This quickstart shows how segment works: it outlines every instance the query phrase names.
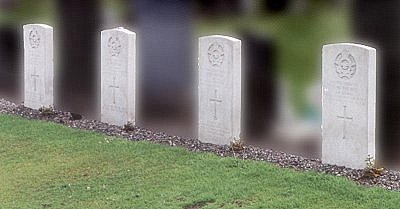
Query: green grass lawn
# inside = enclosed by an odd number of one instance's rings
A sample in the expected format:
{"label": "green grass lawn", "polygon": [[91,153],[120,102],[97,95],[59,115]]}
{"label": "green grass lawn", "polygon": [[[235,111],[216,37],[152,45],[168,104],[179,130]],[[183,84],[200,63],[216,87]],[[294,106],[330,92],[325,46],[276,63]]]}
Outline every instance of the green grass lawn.
{"label": "green grass lawn", "polygon": [[40,121],[31,121],[14,116],[0,114],[0,208],[187,208],[192,205],[205,206],[202,208],[398,208],[400,204],[400,193],[377,188],[363,187],[343,178],[312,172],[302,172],[282,168],[263,162],[238,160],[233,158],[221,158],[213,154],[192,153],[180,148],[176,148],[145,142],[130,142],[93,132],[77,130],[52,123]]}

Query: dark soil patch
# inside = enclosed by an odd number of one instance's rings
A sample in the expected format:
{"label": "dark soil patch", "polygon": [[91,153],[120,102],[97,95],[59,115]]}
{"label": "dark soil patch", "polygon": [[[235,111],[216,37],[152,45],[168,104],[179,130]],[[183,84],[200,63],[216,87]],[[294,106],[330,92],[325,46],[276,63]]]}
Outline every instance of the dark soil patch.
{"label": "dark soil patch", "polygon": [[213,203],[216,201],[214,200],[207,200],[205,201],[199,201],[184,207],[184,209],[198,209],[202,208],[207,205],[211,203]]}

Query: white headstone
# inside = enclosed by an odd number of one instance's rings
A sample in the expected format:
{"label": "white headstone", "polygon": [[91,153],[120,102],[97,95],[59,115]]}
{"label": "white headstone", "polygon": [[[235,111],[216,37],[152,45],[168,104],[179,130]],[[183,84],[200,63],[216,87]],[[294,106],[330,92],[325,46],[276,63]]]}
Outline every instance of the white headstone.
{"label": "white headstone", "polygon": [[116,125],[123,125],[129,122],[135,123],[135,89],[136,57],[136,35],[135,33],[123,28],[116,28],[114,29],[105,30],[101,32],[101,121]]}
{"label": "white headstone", "polygon": [[199,84],[198,88],[199,94],[199,117],[198,136],[201,141],[216,144],[228,144],[233,140],[240,139],[241,123],[241,41],[237,39],[230,37],[218,35],[214,35],[199,38]]}
{"label": "white headstone", "polygon": [[48,107],[53,106],[53,32],[53,28],[50,26],[42,24],[29,24],[23,26],[24,40],[24,106],[36,109],[43,107]]}
{"label": "white headstone", "polygon": [[334,164],[359,169],[366,167],[365,160],[369,157],[375,158],[375,116],[376,94],[376,49],[362,45],[346,43],[335,44],[325,45],[322,51],[322,138],[322,161],[325,163]]}

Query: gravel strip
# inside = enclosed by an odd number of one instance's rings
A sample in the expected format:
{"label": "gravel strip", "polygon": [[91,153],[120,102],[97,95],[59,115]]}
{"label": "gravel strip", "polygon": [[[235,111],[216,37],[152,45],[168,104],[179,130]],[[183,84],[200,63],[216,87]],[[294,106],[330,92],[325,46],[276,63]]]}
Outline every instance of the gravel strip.
{"label": "gravel strip", "polygon": [[316,171],[345,177],[363,185],[384,187],[385,189],[400,191],[400,172],[392,170],[385,170],[382,175],[376,178],[363,178],[363,170],[352,169],[342,166],[323,164],[320,159],[311,159],[289,154],[283,152],[252,146],[246,146],[244,150],[238,151],[234,151],[228,146],[224,146],[201,142],[197,139],[187,138],[182,138],[178,136],[171,136],[161,132],[156,132],[136,126],[134,126],[132,131],[126,131],[121,127],[104,123],[99,121],[83,119],[75,120],[71,113],[55,110],[54,114],[48,115],[41,114],[38,110],[27,108],[22,105],[17,105],[4,99],[0,99],[0,113],[5,113],[17,115],[30,119],[36,119],[50,121],[63,124],[73,128],[98,131],[106,134],[110,136],[122,137],[132,141],[137,141],[146,140],[165,145],[182,147],[195,152],[212,152],[221,157],[234,156],[240,159],[250,159],[270,162],[284,168],[291,168],[304,171]]}

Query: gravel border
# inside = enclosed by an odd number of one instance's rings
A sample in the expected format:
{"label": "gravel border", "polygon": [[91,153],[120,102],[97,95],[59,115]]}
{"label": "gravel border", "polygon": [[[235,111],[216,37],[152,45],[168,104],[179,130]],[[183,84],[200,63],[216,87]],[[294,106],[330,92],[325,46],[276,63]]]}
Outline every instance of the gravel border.
{"label": "gravel border", "polygon": [[296,170],[321,172],[345,177],[363,185],[384,187],[385,189],[400,191],[400,172],[392,170],[385,170],[382,175],[376,178],[363,178],[363,170],[352,169],[342,166],[323,164],[320,159],[311,159],[285,153],[279,151],[252,146],[246,146],[244,150],[234,152],[229,146],[224,146],[201,142],[197,139],[188,138],[184,138],[177,136],[170,136],[162,132],[157,132],[136,126],[134,126],[132,131],[126,131],[121,127],[94,120],[81,119],[75,120],[71,113],[55,110],[53,115],[43,115],[40,111],[31,109],[8,101],[0,98],[0,113],[5,113],[17,115],[25,118],[51,121],[66,125],[73,128],[98,131],[110,136],[122,137],[132,141],[139,141],[146,140],[165,145],[183,147],[190,151],[199,152],[212,152],[221,157],[232,156],[242,159],[249,159],[270,162],[284,168],[292,168]]}

